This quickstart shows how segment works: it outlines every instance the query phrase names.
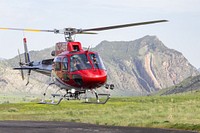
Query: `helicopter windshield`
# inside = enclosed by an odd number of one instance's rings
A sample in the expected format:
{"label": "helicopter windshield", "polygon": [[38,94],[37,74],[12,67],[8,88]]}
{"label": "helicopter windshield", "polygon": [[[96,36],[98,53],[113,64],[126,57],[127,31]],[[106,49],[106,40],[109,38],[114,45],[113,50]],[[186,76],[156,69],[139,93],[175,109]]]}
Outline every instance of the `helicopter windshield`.
{"label": "helicopter windshield", "polygon": [[107,70],[106,69],[104,65],[102,60],[98,54],[93,53],[89,55],[91,56],[90,57],[92,62],[94,66],[94,68],[101,69]]}
{"label": "helicopter windshield", "polygon": [[75,54],[77,55],[72,55],[70,58],[70,71],[82,70],[87,69],[91,69],[92,67],[86,55],[87,54]]}

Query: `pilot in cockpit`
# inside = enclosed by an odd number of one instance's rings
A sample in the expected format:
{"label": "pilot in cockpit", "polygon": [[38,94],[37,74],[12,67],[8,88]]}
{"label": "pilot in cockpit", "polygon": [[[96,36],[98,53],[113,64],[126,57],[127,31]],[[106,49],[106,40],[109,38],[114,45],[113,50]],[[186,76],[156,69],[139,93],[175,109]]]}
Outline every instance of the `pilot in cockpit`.
{"label": "pilot in cockpit", "polygon": [[71,71],[81,70],[81,67],[79,59],[77,58],[72,57],[71,67]]}
{"label": "pilot in cockpit", "polygon": [[97,68],[99,67],[98,58],[97,60],[95,53],[92,57],[93,63],[94,63],[94,67]]}

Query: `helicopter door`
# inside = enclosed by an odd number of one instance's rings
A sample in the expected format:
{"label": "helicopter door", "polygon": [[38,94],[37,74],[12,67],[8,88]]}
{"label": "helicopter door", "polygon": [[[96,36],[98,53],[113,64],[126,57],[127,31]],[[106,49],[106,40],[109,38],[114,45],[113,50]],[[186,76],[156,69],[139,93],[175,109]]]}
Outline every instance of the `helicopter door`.
{"label": "helicopter door", "polygon": [[62,79],[66,82],[70,80],[69,76],[68,65],[68,58],[66,57],[64,57],[62,61],[62,71],[63,75]]}
{"label": "helicopter door", "polygon": [[56,75],[60,78],[62,78],[61,69],[61,57],[56,57],[54,60],[54,68]]}

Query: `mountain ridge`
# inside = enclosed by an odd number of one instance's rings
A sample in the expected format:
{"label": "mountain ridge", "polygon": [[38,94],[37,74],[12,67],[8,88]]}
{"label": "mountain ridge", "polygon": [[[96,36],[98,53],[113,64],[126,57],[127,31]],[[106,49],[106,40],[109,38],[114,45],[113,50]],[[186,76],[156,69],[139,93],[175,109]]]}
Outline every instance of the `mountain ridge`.
{"label": "mountain ridge", "polygon": [[[198,74],[197,70],[193,67],[181,53],[175,50],[167,48],[156,36],[145,36],[145,37],[138,39],[134,41],[124,42],[125,41],[119,42],[112,42],[104,41],[98,45],[95,49],[96,52],[97,50],[104,60],[107,66],[109,71],[115,70],[116,76],[113,77],[109,76],[113,82],[112,78],[116,79],[117,76],[121,83],[129,82],[130,87],[138,89],[150,93],[153,91],[156,91],[160,89],[165,88],[178,83],[189,76]],[[116,84],[120,88],[126,88],[127,91],[130,88],[128,85],[122,84]],[[121,74],[121,79],[119,78]],[[112,50],[112,52],[109,51]]]}
{"label": "mountain ridge", "polygon": [[[145,36],[145,37],[138,39],[134,41],[113,41],[111,42],[107,41],[103,41],[91,50],[99,53],[103,60],[107,68],[108,74],[108,83],[114,83],[116,88],[112,93],[118,95],[145,95],[168,87],[177,84],[186,78],[190,76],[194,76],[199,74],[196,68],[192,66],[184,56],[179,52],[175,50],[167,48],[156,36]],[[54,47],[50,47],[40,51],[30,51],[31,60],[39,60],[49,58],[53,58],[50,54]],[[34,82],[34,84],[40,84],[36,87],[42,88],[32,92],[37,92],[37,91],[41,93],[41,89],[48,83],[49,79],[33,72],[30,81],[30,85],[35,86],[31,82]],[[18,56],[15,57],[15,58],[8,60],[10,66],[17,66],[19,61]],[[18,89],[23,86],[18,87],[14,87]],[[40,81],[36,81],[39,77]],[[20,74],[20,72],[17,73]]]}

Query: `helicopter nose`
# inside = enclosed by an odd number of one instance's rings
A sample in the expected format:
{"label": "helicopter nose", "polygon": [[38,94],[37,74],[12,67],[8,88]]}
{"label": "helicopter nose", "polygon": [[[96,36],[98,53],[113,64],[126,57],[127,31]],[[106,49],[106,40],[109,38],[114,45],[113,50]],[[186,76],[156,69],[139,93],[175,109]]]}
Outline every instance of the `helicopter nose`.
{"label": "helicopter nose", "polygon": [[107,73],[103,70],[98,70],[94,71],[91,71],[86,74],[88,75],[85,75],[81,78],[83,78],[83,83],[86,88],[96,88],[100,87],[105,84],[105,83],[107,79]]}

